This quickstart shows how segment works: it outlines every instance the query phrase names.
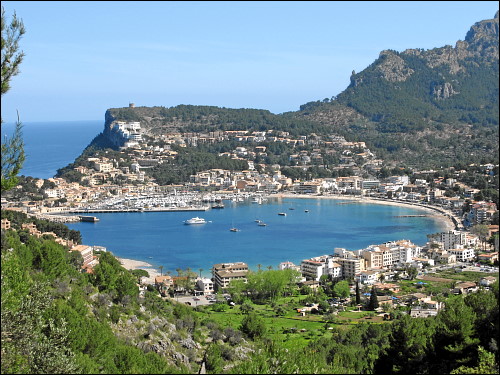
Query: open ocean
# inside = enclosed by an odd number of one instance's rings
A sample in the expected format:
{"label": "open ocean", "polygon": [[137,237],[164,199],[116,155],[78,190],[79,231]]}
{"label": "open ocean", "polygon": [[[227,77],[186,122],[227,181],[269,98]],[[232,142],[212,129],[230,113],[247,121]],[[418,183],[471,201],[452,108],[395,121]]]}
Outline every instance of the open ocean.
{"label": "open ocean", "polygon": [[[20,175],[30,176],[45,179],[53,177],[57,172],[57,170],[73,162],[97,135],[104,130],[104,120],[100,121],[71,121],[49,122],[23,122],[23,126],[22,130],[25,147],[26,159],[22,169]],[[2,125],[2,140],[5,135],[11,136],[15,128],[14,123],[6,123]]]}
{"label": "open ocean", "polygon": [[[255,271],[259,263],[264,270],[271,265],[275,270],[280,262],[291,261],[298,265],[302,259],[332,253],[336,246],[356,251],[369,245],[404,239],[423,246],[427,239],[426,235],[444,230],[444,223],[434,217],[395,217],[402,215],[412,215],[425,213],[418,209],[388,205],[355,203],[344,204],[340,200],[318,199],[272,199],[261,205],[248,202],[237,203],[224,201],[226,208],[201,212],[158,212],[94,214],[101,220],[96,223],[72,223],[67,226],[81,232],[84,244],[104,246],[116,256],[148,262],[155,267],[162,266],[164,271],[189,268],[196,272],[203,268],[202,274],[208,276],[211,268],[215,263],[244,261]],[[63,122],[25,123],[23,130],[27,158],[21,174],[41,178],[53,177],[57,170],[72,162],[104,127],[104,121],[69,121]],[[200,216],[211,222],[201,225],[184,225],[183,221],[195,216]],[[3,124],[2,133],[12,134],[13,124]],[[262,220],[269,225],[265,227],[257,226],[256,219]],[[238,227],[241,232],[230,232],[229,227]],[[277,216],[278,212],[286,212],[288,216]]]}

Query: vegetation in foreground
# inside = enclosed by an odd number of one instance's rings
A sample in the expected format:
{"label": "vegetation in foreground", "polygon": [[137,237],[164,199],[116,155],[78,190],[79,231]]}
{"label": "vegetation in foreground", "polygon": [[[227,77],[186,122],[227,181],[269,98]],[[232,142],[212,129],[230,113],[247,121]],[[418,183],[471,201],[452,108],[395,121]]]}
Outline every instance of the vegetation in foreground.
{"label": "vegetation in foreground", "polygon": [[[345,280],[335,283],[323,279],[323,287],[316,293],[295,287],[294,273],[272,270],[251,273],[248,284],[235,283],[231,286],[232,304],[222,298],[213,305],[193,307],[162,298],[151,286],[141,293],[137,284],[139,273],[125,270],[111,253],[99,253],[100,261],[93,274],[80,273],[81,261],[71,252],[51,239],[22,235],[14,230],[2,231],[2,281],[1,307],[2,373],[196,373],[203,365],[208,373],[395,373],[498,373],[498,281],[490,291],[484,290],[465,296],[441,295],[447,306],[437,317],[412,318],[398,309],[391,311],[393,319],[387,321],[370,311],[370,299],[364,300],[365,308],[359,311],[354,303],[336,311],[325,300],[346,297]],[[300,317],[296,310],[309,304],[318,307],[313,313]],[[426,285],[432,289],[438,285]]]}

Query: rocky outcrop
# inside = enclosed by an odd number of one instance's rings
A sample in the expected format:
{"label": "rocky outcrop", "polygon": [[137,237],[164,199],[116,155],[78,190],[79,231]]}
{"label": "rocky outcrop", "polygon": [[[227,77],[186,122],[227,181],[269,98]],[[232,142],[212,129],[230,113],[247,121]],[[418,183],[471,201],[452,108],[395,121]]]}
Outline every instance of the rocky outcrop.
{"label": "rocky outcrop", "polygon": [[455,91],[452,84],[448,82],[443,83],[445,84],[437,84],[433,86],[432,93],[435,99],[446,99],[452,96],[453,95],[460,93],[456,91]]}
{"label": "rocky outcrop", "polygon": [[404,51],[402,55],[412,55],[419,56],[425,60],[428,67],[435,68],[444,65],[449,66],[449,73],[455,75],[466,70],[465,63],[475,59],[479,60],[485,64],[490,64],[494,63],[498,64],[499,56],[498,40],[499,36],[499,15],[498,11],[493,19],[480,21],[473,25],[466,35],[465,41],[458,40],[454,48],[450,45],[426,51],[419,49],[409,49]]}
{"label": "rocky outcrop", "polygon": [[379,62],[376,68],[376,70],[382,75],[380,76],[390,82],[402,82],[407,80],[412,74],[414,70],[408,67],[405,61],[394,52],[389,50],[381,51],[379,58]]}

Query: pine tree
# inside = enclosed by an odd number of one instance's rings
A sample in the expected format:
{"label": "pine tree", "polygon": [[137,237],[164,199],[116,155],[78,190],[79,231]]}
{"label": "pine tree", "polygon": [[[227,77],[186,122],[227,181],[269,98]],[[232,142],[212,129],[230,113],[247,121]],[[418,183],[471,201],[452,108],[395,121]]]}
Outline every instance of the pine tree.
{"label": "pine tree", "polygon": [[359,305],[361,301],[361,297],[360,292],[359,283],[357,280],[356,285],[356,290],[355,288],[356,297],[356,304]]}
{"label": "pine tree", "polygon": [[[23,59],[24,53],[19,50],[19,41],[25,32],[24,23],[14,14],[11,23],[7,25],[4,8],[2,6],[1,17],[1,95],[3,96],[10,88],[10,79],[19,73],[19,66]],[[2,193],[12,188],[17,185],[17,176],[25,160],[24,145],[22,138],[22,124],[19,119],[19,114],[15,129],[12,137],[6,139],[1,145],[1,191]]]}
{"label": "pine tree", "polygon": [[375,286],[373,286],[371,290],[371,292],[368,306],[368,310],[372,310],[372,311],[376,310],[379,306],[376,290]]}

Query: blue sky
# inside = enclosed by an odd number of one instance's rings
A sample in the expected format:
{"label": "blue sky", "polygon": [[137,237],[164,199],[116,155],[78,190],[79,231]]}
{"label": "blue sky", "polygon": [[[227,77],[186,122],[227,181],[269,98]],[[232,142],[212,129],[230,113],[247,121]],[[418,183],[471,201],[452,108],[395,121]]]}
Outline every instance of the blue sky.
{"label": "blue sky", "polygon": [[347,87],[352,70],[359,72],[371,64],[385,48],[400,51],[410,48],[428,49],[450,45],[464,39],[467,32],[475,22],[493,18],[499,6],[497,1],[442,1],[414,2],[408,1],[280,2],[154,2],[140,1],[115,2],[1,1],[9,21],[14,10],[23,20],[27,31],[20,44],[26,55],[18,74],[11,82],[12,89],[2,97],[1,118],[7,122],[15,121],[17,109],[22,121],[104,120],[105,109],[126,106],[132,101],[138,106],[175,106],[180,104],[209,105],[231,108],[257,108],[279,113],[298,110],[301,104],[337,95]]}

